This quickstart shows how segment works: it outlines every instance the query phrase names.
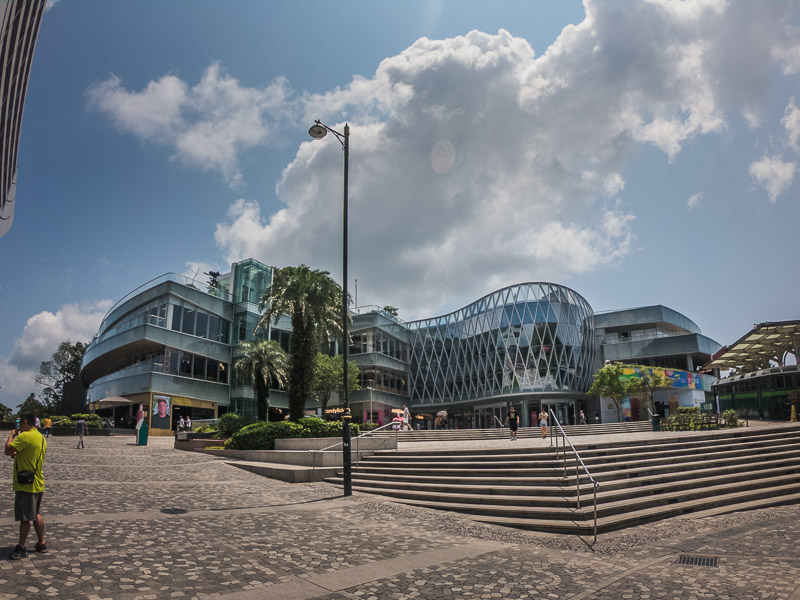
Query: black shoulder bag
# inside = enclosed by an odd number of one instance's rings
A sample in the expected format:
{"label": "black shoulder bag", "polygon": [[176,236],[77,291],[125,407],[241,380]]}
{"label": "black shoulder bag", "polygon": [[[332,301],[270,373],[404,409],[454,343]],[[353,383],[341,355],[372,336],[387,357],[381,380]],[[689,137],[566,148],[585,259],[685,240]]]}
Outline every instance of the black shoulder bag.
{"label": "black shoulder bag", "polygon": [[[15,459],[14,466],[17,476],[17,482],[22,485],[29,485],[34,483],[35,471],[25,470],[21,471],[17,470],[17,464]],[[43,439],[42,447],[42,451],[40,452],[39,461],[37,461],[37,471],[38,469],[38,462],[43,460],[43,455],[44,441]]]}

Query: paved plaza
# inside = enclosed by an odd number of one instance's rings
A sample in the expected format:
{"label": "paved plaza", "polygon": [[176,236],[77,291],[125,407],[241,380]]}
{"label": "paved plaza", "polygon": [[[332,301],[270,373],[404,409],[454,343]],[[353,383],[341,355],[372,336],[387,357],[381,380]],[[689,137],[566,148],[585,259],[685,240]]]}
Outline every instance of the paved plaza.
{"label": "paved plaza", "polygon": [[[340,490],[327,484],[289,484],[267,479],[231,466],[218,457],[174,450],[171,438],[151,438],[147,447],[135,447],[133,437],[88,437],[85,450],[75,449],[76,438],[50,438],[45,468],[47,487],[43,504],[49,554],[32,553],[20,561],[0,560],[0,598],[82,598],[123,600],[168,598],[222,600],[503,598],[590,599],[800,599],[800,507],[782,507],[708,517],[677,518],[601,536],[593,548],[582,538],[531,533],[477,524],[464,516],[409,507],[359,493],[344,499]],[[13,520],[10,459],[6,458],[0,473],[6,482],[0,493],[0,550],[5,556],[16,543],[18,529]],[[678,565],[679,557],[717,559],[717,566]],[[544,444],[543,440],[526,440],[526,444]]]}

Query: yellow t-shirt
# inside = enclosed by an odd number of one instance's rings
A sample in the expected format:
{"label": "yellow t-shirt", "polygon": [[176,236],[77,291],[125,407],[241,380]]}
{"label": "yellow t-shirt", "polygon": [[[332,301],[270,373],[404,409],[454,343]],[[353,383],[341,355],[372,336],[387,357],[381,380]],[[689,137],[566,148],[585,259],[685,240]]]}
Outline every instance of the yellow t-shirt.
{"label": "yellow t-shirt", "polygon": [[45,418],[42,423],[44,428],[49,428],[52,426],[52,422],[50,418]]}
{"label": "yellow t-shirt", "polygon": [[[11,444],[16,451],[15,463],[16,467],[13,478],[13,490],[35,493],[45,492],[45,484],[43,470],[43,463],[47,445],[46,441],[36,428],[21,433],[15,437]],[[33,484],[24,485],[17,482],[16,471],[24,471],[27,470],[35,471]]]}

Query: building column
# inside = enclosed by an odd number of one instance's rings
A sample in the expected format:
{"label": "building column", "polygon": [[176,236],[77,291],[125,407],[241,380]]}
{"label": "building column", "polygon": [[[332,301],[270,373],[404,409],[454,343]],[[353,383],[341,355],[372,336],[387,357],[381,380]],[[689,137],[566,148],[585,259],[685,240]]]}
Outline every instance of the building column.
{"label": "building column", "polygon": [[522,420],[521,427],[530,427],[530,420],[529,403],[527,399],[523,399],[522,401],[521,414]]}
{"label": "building column", "polygon": [[687,354],[686,356],[687,364],[687,370],[690,372],[694,372],[694,368],[692,356]]}

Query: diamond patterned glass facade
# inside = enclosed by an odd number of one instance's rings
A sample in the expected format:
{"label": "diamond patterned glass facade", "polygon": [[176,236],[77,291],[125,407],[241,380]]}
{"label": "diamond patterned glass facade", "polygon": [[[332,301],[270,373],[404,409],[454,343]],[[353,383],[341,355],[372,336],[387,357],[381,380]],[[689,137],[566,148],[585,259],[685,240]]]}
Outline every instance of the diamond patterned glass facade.
{"label": "diamond patterned glass facade", "polygon": [[587,301],[572,289],[550,283],[525,283],[504,288],[448,315],[408,323],[411,347],[410,366],[410,399],[414,405],[468,401],[517,393],[558,392],[586,393],[591,383],[595,349],[594,340],[593,311]]}

